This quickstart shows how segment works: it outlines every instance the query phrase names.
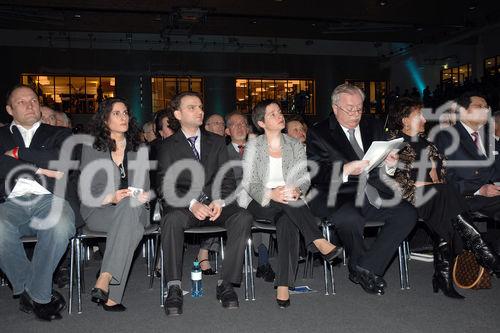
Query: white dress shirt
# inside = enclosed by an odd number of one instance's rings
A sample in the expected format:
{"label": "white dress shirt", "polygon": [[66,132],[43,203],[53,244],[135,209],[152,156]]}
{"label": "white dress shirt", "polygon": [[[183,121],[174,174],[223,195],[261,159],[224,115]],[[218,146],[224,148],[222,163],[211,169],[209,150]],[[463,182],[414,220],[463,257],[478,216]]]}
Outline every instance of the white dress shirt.
{"label": "white dress shirt", "polygon": [[[9,199],[29,194],[39,195],[50,194],[50,192],[40,184],[34,180],[26,178],[19,178],[16,182],[14,187],[8,197]],[[13,128],[15,125],[18,129],[22,137],[24,142],[25,148],[29,148],[29,147],[37,129],[38,129],[41,123],[40,121],[36,123],[29,129],[27,129],[13,121],[10,126],[11,133],[13,133]]]}

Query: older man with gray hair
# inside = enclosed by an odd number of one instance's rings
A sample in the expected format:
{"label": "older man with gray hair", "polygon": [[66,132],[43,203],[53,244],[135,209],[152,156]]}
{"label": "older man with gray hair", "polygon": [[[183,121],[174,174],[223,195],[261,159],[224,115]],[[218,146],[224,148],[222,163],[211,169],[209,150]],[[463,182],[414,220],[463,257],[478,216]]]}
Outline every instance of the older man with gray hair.
{"label": "older man with gray hair", "polygon": [[[382,177],[393,172],[398,160],[397,155],[392,153],[385,159],[383,168],[376,168],[367,175],[365,169],[370,162],[363,159],[364,153],[375,140],[385,140],[382,124],[375,119],[363,114],[364,93],[356,86],[347,83],[336,86],[331,97],[332,112],[328,118],[309,129],[307,136],[307,158],[319,164],[319,169],[312,181],[312,187],[317,193],[310,203],[312,211],[321,217],[327,217],[334,223],[336,233],[345,247],[349,256],[349,277],[351,281],[362,286],[365,291],[372,294],[383,294],[387,283],[382,277],[399,245],[407,236],[416,224],[417,215],[415,209],[405,200],[390,206],[386,205],[387,201],[395,196],[395,192],[382,181]],[[368,249],[364,242],[363,231],[366,221],[381,221],[385,223],[373,244]]]}

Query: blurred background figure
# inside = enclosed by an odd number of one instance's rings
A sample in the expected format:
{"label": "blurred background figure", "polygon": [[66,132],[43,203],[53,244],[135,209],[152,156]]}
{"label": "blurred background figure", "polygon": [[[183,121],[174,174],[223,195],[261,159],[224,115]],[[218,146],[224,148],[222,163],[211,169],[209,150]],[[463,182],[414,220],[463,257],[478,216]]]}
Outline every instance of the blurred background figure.
{"label": "blurred background figure", "polygon": [[52,126],[56,126],[56,120],[55,111],[49,107],[45,106],[40,107],[42,117],[41,119],[42,123],[47,124]]}
{"label": "blurred background figure", "polygon": [[156,139],[156,136],[154,127],[154,123],[151,121],[149,121],[144,124],[142,128],[144,141],[145,142],[149,144],[150,143]]}
{"label": "blurred background figure", "polygon": [[217,134],[223,136],[225,136],[225,124],[224,120],[222,116],[218,114],[213,114],[207,118],[207,120],[205,124],[205,130],[209,132]]}
{"label": "blurred background figure", "polygon": [[67,115],[66,113],[59,111],[55,111],[56,125],[57,126],[65,127],[67,128],[71,128],[71,121]]}
{"label": "blurred background figure", "polygon": [[292,116],[287,120],[286,125],[286,131],[289,136],[294,138],[296,139],[303,144],[305,144],[306,136],[306,128],[301,120],[301,118],[296,116]]}

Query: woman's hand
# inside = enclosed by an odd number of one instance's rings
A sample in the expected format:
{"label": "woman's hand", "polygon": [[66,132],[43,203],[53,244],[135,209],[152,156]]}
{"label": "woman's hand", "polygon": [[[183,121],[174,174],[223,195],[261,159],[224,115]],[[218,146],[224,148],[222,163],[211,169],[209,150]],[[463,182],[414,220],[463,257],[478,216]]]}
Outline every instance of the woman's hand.
{"label": "woman's hand", "polygon": [[285,188],[286,200],[289,201],[296,201],[300,198],[301,192],[299,188],[295,187],[287,187]]}
{"label": "woman's hand", "polygon": [[36,174],[40,174],[50,178],[53,178],[58,180],[62,178],[64,175],[64,173],[59,171],[47,169],[39,168],[36,172]]}
{"label": "woman's hand", "polygon": [[137,196],[137,200],[143,204],[144,204],[150,200],[150,192],[148,191],[141,191],[141,193]]}
{"label": "woman's hand", "polygon": [[130,196],[131,195],[131,191],[127,189],[120,189],[122,190],[117,190],[112,196],[109,203],[116,204],[117,204],[122,200],[125,198]]}
{"label": "woman's hand", "polygon": [[275,188],[270,191],[270,197],[273,201],[281,203],[286,204],[288,203],[287,196],[287,191],[286,187],[282,186],[280,186]]}

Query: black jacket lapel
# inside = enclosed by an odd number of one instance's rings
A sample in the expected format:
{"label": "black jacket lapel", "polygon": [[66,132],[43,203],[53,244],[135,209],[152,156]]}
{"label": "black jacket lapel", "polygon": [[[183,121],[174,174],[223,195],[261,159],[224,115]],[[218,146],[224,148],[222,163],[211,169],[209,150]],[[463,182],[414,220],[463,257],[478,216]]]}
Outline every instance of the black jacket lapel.
{"label": "black jacket lapel", "polygon": [[[349,141],[342,128],[336,119],[334,114],[332,113],[330,117],[330,133],[332,141],[339,143],[336,145],[349,161],[359,160],[359,158],[354,150],[351,145]],[[365,146],[364,140],[363,145]]]}

